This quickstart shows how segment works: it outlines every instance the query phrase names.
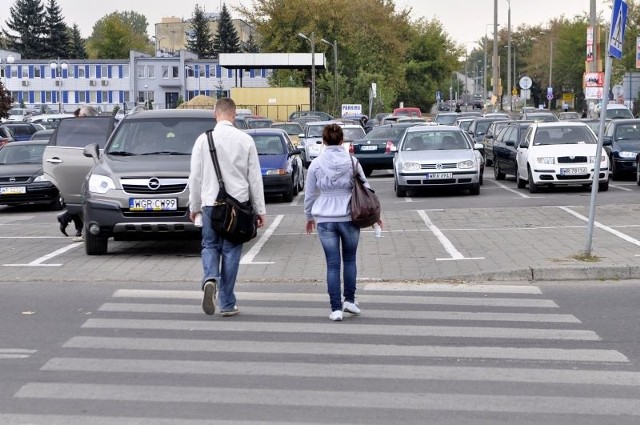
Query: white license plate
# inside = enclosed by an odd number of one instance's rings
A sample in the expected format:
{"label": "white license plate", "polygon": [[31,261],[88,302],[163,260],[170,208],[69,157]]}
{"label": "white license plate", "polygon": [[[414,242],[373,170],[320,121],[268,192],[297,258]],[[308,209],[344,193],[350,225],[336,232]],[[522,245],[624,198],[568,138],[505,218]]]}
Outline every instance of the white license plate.
{"label": "white license plate", "polygon": [[453,175],[451,174],[453,173],[428,173],[426,176],[427,181],[428,180],[445,179],[451,179]]}
{"label": "white license plate", "polygon": [[130,198],[129,205],[130,205],[129,210],[132,211],[173,211],[177,210],[177,198],[160,198],[156,199],[152,198]]}
{"label": "white license plate", "polygon": [[587,168],[583,167],[579,168],[561,168],[560,171],[560,175],[568,175],[583,174],[587,174]]}
{"label": "white license plate", "polygon": [[371,145],[363,145],[365,146],[361,146],[360,149],[362,151],[375,151],[377,150],[377,146],[375,145],[369,146]]}
{"label": "white license plate", "polygon": [[22,186],[18,187],[4,187],[0,188],[0,194],[25,194],[26,192],[26,187]]}

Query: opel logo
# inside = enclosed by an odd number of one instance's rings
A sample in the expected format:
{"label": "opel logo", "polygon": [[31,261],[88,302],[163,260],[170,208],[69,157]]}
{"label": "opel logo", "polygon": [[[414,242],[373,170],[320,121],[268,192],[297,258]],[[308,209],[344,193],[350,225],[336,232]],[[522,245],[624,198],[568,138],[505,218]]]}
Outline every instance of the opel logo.
{"label": "opel logo", "polygon": [[369,139],[367,142],[368,145],[372,143],[371,142]]}
{"label": "opel logo", "polygon": [[570,159],[573,160],[575,159],[575,156],[570,156]]}
{"label": "opel logo", "polygon": [[10,177],[9,180],[9,182],[15,182],[16,180],[16,178],[14,177]]}
{"label": "opel logo", "polygon": [[437,165],[436,163],[436,168],[438,169],[442,169],[443,165],[442,167],[442,164],[438,163]]}
{"label": "opel logo", "polygon": [[155,190],[159,189],[161,185],[159,179],[154,177],[152,178],[150,178],[147,185],[149,189],[154,190]]}

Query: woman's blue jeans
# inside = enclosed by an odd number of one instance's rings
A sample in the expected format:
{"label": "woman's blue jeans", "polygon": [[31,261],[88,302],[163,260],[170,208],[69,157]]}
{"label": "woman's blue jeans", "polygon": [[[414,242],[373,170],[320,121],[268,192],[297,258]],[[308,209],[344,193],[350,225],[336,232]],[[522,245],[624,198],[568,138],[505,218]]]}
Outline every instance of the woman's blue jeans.
{"label": "woman's blue jeans", "polygon": [[348,220],[347,222],[322,222],[317,224],[317,229],[319,237],[325,253],[327,268],[327,284],[331,307],[332,311],[338,310],[342,310],[341,278],[340,280],[341,265],[343,267],[344,297],[345,301],[354,303],[355,299],[356,283],[357,274],[356,255],[359,239],[360,229]]}
{"label": "woman's blue jeans", "polygon": [[208,280],[214,280],[217,282],[218,298],[218,304],[221,311],[228,311],[232,310],[236,303],[236,298],[234,293],[234,289],[240,262],[243,244],[234,244],[220,237],[212,227],[211,220],[212,206],[204,206],[202,209],[203,217],[201,257],[204,271],[204,277],[201,285],[204,287],[204,283]]}

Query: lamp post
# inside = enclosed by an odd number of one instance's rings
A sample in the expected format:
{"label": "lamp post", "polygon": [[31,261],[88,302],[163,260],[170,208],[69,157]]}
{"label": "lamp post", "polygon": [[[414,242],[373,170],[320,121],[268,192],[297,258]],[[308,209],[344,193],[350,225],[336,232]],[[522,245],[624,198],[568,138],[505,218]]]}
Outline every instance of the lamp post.
{"label": "lamp post", "polygon": [[483,108],[486,101],[487,95],[487,88],[486,90],[487,84],[487,48],[488,38],[487,29],[490,25],[494,25],[492,24],[486,24],[485,27],[485,36],[483,46],[484,44],[484,57],[483,80],[483,98],[482,100],[483,104]]}
{"label": "lamp post", "polygon": [[[494,0],[494,11],[493,34],[493,44],[492,67],[492,89],[493,95],[496,99],[501,98],[502,94],[500,88],[500,69],[498,55],[498,0]],[[495,112],[495,103],[493,106]]]}
{"label": "lamp post", "polygon": [[57,93],[59,108],[59,113],[63,113],[62,100],[62,75],[63,71],[68,69],[68,62],[59,58],[55,61],[50,61],[49,65],[51,69],[56,75],[56,84],[58,88]]}
{"label": "lamp post", "polygon": [[[508,20],[507,37],[508,47],[507,70],[507,94],[509,101],[509,110],[512,111],[513,109],[512,83],[511,65],[512,61],[511,44],[511,11],[510,4],[511,0],[506,0],[508,4]],[[515,80],[515,74],[514,77]]]}
{"label": "lamp post", "polygon": [[156,57],[159,57],[160,55],[160,42],[166,37],[159,37],[155,35],[152,35],[154,36],[150,36],[155,40],[155,45]]}
{"label": "lamp post", "polygon": [[310,37],[308,37],[302,33],[298,33],[298,36],[310,42],[311,49],[312,61],[311,67],[312,65],[311,78],[311,110],[314,111],[316,110],[316,99],[315,76],[315,47],[316,41],[314,32],[312,32]]}
{"label": "lamp post", "polygon": [[332,43],[324,39],[321,39],[322,42],[328,45],[332,46],[334,53],[334,83],[335,99],[334,97],[335,106],[334,104],[335,111],[339,111],[339,105],[340,105],[338,97],[339,92],[338,75],[338,54],[337,39]]}
{"label": "lamp post", "polygon": [[143,98],[144,100],[144,106],[146,110],[148,107],[148,94],[147,89],[148,87],[145,83],[144,88],[144,94]]}

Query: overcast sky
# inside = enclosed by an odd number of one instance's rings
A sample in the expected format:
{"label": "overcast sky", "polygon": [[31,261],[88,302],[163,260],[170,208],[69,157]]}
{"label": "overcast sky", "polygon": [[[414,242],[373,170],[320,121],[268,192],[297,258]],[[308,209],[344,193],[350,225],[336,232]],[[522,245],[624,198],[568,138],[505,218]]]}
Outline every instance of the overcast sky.
{"label": "overcast sky", "polygon": [[[150,25],[148,31],[149,35],[153,35],[155,23],[160,22],[161,18],[167,16],[175,16],[187,19],[191,17],[196,4],[204,5],[207,12],[220,11],[223,0],[57,0],[69,26],[77,22],[84,38],[91,34],[94,23],[103,16],[112,12],[133,10],[145,16]],[[473,42],[483,38],[488,24],[493,24],[493,0],[396,0],[397,9],[412,7],[414,17],[436,18],[442,22],[445,30],[456,42],[466,45],[469,51],[473,48]],[[512,29],[523,23],[530,25],[547,22],[551,18],[563,15],[568,18],[589,13],[590,0],[511,0]],[[16,0],[0,0],[0,25],[4,26],[10,8]],[[498,22],[506,27],[508,4],[507,0],[499,0]],[[233,11],[232,6],[242,5],[251,6],[251,0],[226,0],[233,17],[240,17]],[[609,21],[610,9],[604,6],[605,1],[597,0],[597,11]],[[487,30],[492,31],[491,25]]]}

